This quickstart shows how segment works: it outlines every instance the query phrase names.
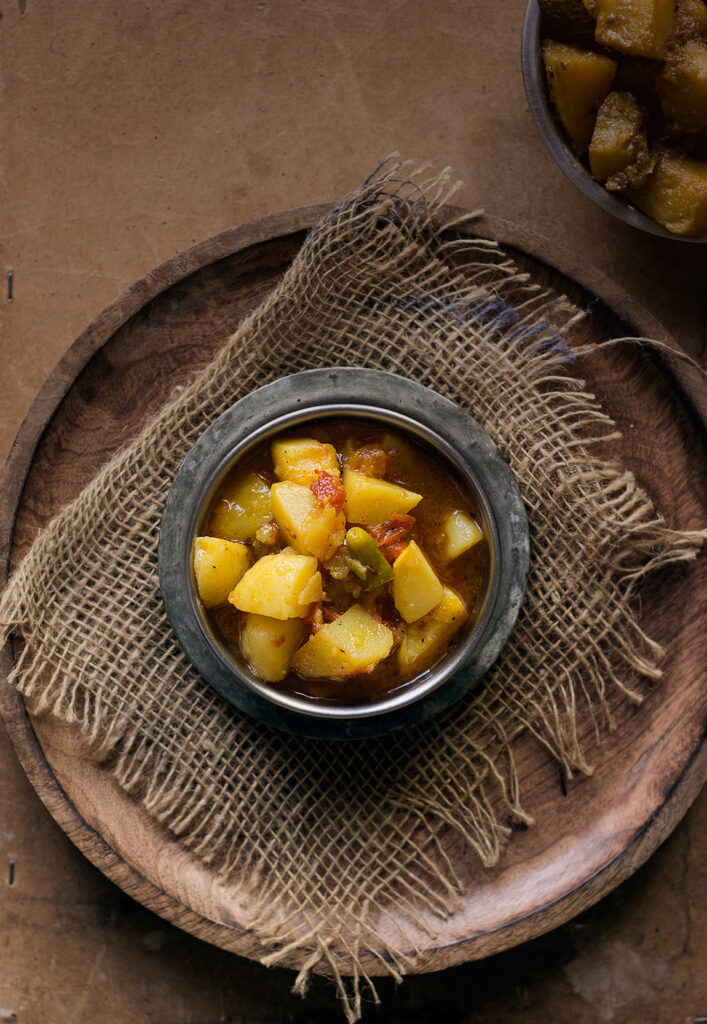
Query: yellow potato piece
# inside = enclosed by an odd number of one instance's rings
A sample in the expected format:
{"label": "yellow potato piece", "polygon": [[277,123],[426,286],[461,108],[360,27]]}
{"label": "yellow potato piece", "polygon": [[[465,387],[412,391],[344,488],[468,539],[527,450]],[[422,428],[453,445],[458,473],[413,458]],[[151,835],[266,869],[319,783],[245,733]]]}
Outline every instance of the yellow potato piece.
{"label": "yellow potato piece", "polygon": [[289,481],[282,481],[271,486],[272,510],[279,527],[288,542],[297,551],[303,554],[311,554],[321,561],[327,561],[344,542],[345,530],[345,519],[343,513],[330,506],[320,507],[315,496],[309,487]]}
{"label": "yellow potato piece", "polygon": [[631,201],[648,215],[674,233],[697,237],[707,232],[707,163],[673,153],[663,152],[659,156],[654,170],[641,188],[633,189],[627,193]]}
{"label": "yellow potato piece", "polygon": [[309,624],[298,618],[281,620],[253,613],[246,613],[243,618],[240,639],[241,652],[258,678],[270,682],[279,682],[287,675],[293,653],[309,631]]}
{"label": "yellow potato piece", "polygon": [[578,152],[584,152],[588,147],[593,131],[597,111],[611,87],[617,66],[616,62],[607,57],[567,44],[545,39],[543,43],[543,55],[549,92],[561,123]]}
{"label": "yellow potato piece", "polygon": [[372,671],[377,664],[390,653],[394,640],[392,631],[374,618],[359,605],[353,605],[334,621],[326,624],[310,637],[305,644],[296,651],[292,659],[292,668],[305,678],[338,678]]}
{"label": "yellow potato piece", "polygon": [[444,549],[446,560],[450,561],[456,558],[477,544],[483,537],[482,531],[476,522],[468,515],[461,511],[456,511],[447,516],[443,523],[443,530],[445,537]]}
{"label": "yellow potato piece", "polygon": [[346,501],[344,507],[346,519],[351,523],[369,525],[376,525],[385,521],[393,513],[407,513],[421,501],[421,495],[384,480],[367,476],[345,467],[343,475],[343,485],[346,492]]}
{"label": "yellow potato piece", "polygon": [[675,44],[681,45],[687,42],[695,41],[702,37],[707,40],[707,5],[704,0],[677,0],[674,25],[671,37],[669,41],[669,48]]}
{"label": "yellow potato piece", "polygon": [[243,544],[207,536],[198,537],[195,543],[193,564],[199,596],[205,607],[209,608],[225,602],[230,592],[236,585],[250,565],[250,553],[248,548]]}
{"label": "yellow potato piece", "polygon": [[393,564],[394,579],[392,585],[393,600],[398,611],[403,619],[408,623],[414,622],[433,609],[443,597],[443,587],[430,564],[415,541],[411,541],[395,560]]}
{"label": "yellow potato piece", "polygon": [[344,513],[331,506],[327,506],[323,508],[318,508],[317,512],[306,525],[304,537],[304,543],[308,550],[323,562],[331,558],[340,546],[344,543],[346,528]]}
{"label": "yellow potato piece", "polygon": [[282,620],[290,618],[303,618],[308,614],[311,603],[321,599],[323,595],[321,575],[318,571],[316,558],[287,550],[277,554],[267,555],[261,558],[248,570],[228,597],[228,601],[241,611],[255,613]]}
{"label": "yellow potato piece", "polygon": [[645,127],[645,112],[634,96],[627,92],[611,91],[599,109],[589,149],[590,166],[594,179],[604,183],[608,190],[622,190],[629,186],[642,184],[652,169],[652,161],[649,155]]}
{"label": "yellow potato piece", "polygon": [[707,44],[701,40],[690,41],[670,54],[663,71],[657,80],[656,86],[669,129],[676,132],[696,132],[707,129]]}
{"label": "yellow potato piece", "polygon": [[428,667],[443,655],[446,647],[467,618],[467,611],[463,602],[453,590],[445,586],[442,599],[435,608],[418,621],[404,627],[403,637],[398,652],[398,662],[400,670],[406,673],[417,673]]}
{"label": "yellow potato piece", "polygon": [[298,602],[308,608],[311,603],[322,600],[323,596],[323,587],[321,573],[317,572],[311,576],[299,594],[298,598]]}
{"label": "yellow potato piece", "polygon": [[332,445],[323,443],[311,438],[294,438],[271,443],[271,452],[276,476],[281,480],[289,480],[308,487],[316,478],[318,471],[325,471],[338,479],[340,474],[336,451]]}
{"label": "yellow potato piece", "polygon": [[253,472],[238,477],[221,491],[210,517],[207,527],[210,534],[230,540],[247,541],[253,538],[257,530],[272,520],[272,515],[269,484],[261,477]]}
{"label": "yellow potato piece", "polygon": [[595,40],[610,48],[624,53],[643,57],[661,59],[665,56],[668,37],[672,29],[675,13],[675,0],[596,0],[596,17]]}

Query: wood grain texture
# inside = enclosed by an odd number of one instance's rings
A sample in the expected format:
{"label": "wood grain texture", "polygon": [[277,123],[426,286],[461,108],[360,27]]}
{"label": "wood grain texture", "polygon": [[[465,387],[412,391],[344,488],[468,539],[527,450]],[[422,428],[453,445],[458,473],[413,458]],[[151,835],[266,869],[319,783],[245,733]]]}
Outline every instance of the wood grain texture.
{"label": "wood grain texture", "polygon": [[[424,970],[433,970],[510,947],[565,920],[600,897],[643,862],[680,819],[707,775],[703,712],[704,689],[700,594],[703,568],[673,569],[645,588],[642,608],[649,633],[669,646],[665,678],[641,711],[620,707],[621,728],[592,753],[596,776],[572,783],[565,797],[554,763],[529,739],[520,744],[521,780],[526,803],[539,825],[515,836],[500,866],[487,873],[468,863],[467,895],[461,912],[443,924],[435,943],[427,940]],[[323,209],[311,208],[273,217],[223,234],[162,265],[106,311],[76,342],[36,400],[12,452],[3,481],[0,529],[14,564],[42,525],[91,478],[100,464],[135,433],[176,382],[206,362],[238,321],[274,285],[301,243],[303,230]],[[238,925],[243,915],[237,887],[223,891],[209,871],[156,826],[95,763],[74,730],[50,719],[29,719],[18,697],[4,684],[1,698],[3,718],[30,780],[60,825],[87,856],[130,895],[197,936],[249,957],[258,955],[258,944]],[[697,408],[704,397],[679,361],[623,348],[609,350],[580,369],[624,431],[622,455],[673,525],[687,529],[705,523],[704,413]],[[484,221],[481,230],[508,245],[539,279],[592,308],[583,332],[594,339],[626,334],[665,336],[657,323],[599,276],[564,267],[547,245],[501,222]]]}

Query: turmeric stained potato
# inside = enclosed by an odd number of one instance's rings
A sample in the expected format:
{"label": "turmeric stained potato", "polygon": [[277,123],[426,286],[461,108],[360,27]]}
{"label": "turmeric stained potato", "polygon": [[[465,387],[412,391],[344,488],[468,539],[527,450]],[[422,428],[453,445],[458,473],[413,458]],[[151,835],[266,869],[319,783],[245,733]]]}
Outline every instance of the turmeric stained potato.
{"label": "turmeric stained potato", "polygon": [[297,618],[282,620],[254,613],[245,613],[241,624],[240,641],[241,652],[257,676],[267,682],[279,682],[287,675],[294,652],[307,634],[307,625],[304,620]]}
{"label": "turmeric stained potato", "polygon": [[[704,206],[704,178],[707,173],[707,3],[703,0],[541,0],[544,29],[558,38],[545,38],[542,43],[548,91],[559,121],[577,153],[587,162],[593,177],[610,191],[623,193],[630,202],[673,233],[697,238],[706,232]],[[601,92],[601,62],[614,62],[615,75],[598,102],[591,100]],[[588,38],[590,18],[594,18],[594,48]]]}
{"label": "turmeric stained potato", "polygon": [[390,627],[381,622],[358,604],[355,604],[332,621],[322,625],[294,655],[293,666],[302,676],[314,678],[345,678],[352,675],[369,672],[390,653],[394,643],[394,635]]}
{"label": "turmeric stained potato", "polygon": [[251,555],[247,546],[241,543],[206,536],[196,539],[194,554],[194,569],[198,593],[205,607],[213,607],[225,601],[250,565]]}
{"label": "turmeric stained potato", "polygon": [[597,111],[611,87],[618,65],[610,58],[567,44],[547,40],[543,45],[543,55],[550,95],[562,124],[577,150],[581,152],[586,150],[591,139]]}
{"label": "turmeric stained potato", "polygon": [[317,570],[317,561],[314,557],[299,554],[288,548],[280,552],[264,555],[248,570],[228,596],[228,600],[238,611],[255,613],[278,619],[287,619],[307,616],[312,602],[322,599],[321,573]]}
{"label": "turmeric stained potato", "polygon": [[674,23],[669,44],[678,45],[683,45],[689,42],[698,40],[707,41],[707,5],[704,0],[677,0]]}
{"label": "turmeric stained potato", "polygon": [[283,480],[272,485],[271,492],[273,515],[284,537],[293,548],[303,554],[311,554],[322,561],[327,561],[343,543],[345,532],[345,518],[340,510],[328,504],[321,505],[310,488],[287,480]]}
{"label": "turmeric stained potato", "polygon": [[643,186],[630,192],[630,197],[638,207],[674,233],[697,236],[707,233],[707,164],[670,152],[664,152],[659,155],[656,167]]}
{"label": "turmeric stained potato", "polygon": [[657,88],[666,122],[666,127],[673,133],[699,132],[707,128],[707,44],[698,39],[675,49],[670,55],[663,71],[657,81]]}
{"label": "turmeric stained potato", "polygon": [[661,59],[665,56],[668,38],[673,26],[675,10],[675,0],[596,0],[596,19],[595,40],[612,49],[641,57]]}
{"label": "turmeric stained potato", "polygon": [[399,665],[405,670],[415,669],[419,670],[435,660],[438,653],[459,628],[459,623],[466,619],[466,610],[458,595],[450,589],[445,587],[440,601],[431,611],[411,625],[406,631],[398,651]]}
{"label": "turmeric stained potato", "polygon": [[608,190],[622,190],[629,186],[642,185],[652,168],[652,161],[649,155],[645,127],[645,111],[629,92],[610,92],[598,112],[589,150],[589,161],[594,178],[604,183]]}
{"label": "turmeric stained potato", "polygon": [[[326,419],[260,446],[224,480],[204,519],[204,535],[195,540],[194,581],[210,621],[236,657],[242,659],[257,677],[296,693],[326,701],[365,702],[407,685],[434,666],[455,643],[464,624],[478,616],[488,581],[488,544],[476,499],[452,468],[402,434],[379,430],[367,420]],[[227,557],[236,563],[221,572],[214,556]]]}

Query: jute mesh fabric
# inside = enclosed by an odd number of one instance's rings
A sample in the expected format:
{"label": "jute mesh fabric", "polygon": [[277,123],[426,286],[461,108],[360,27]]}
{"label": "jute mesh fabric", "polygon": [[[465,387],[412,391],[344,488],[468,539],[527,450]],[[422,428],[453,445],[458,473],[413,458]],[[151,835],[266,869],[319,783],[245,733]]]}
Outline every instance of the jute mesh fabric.
{"label": "jute mesh fabric", "polygon": [[[77,724],[119,782],[190,849],[249,893],[250,926],[262,942],[263,962],[298,966],[297,991],[304,991],[311,969],[328,959],[350,1022],[359,1017],[367,964],[374,955],[395,978],[414,968],[420,928],[433,935],[436,921],[454,912],[463,893],[458,870],[460,839],[487,866],[497,862],[513,822],[531,822],[521,802],[513,755],[515,739],[529,730],[569,774],[590,771],[577,726],[579,718],[607,727],[612,699],[639,700],[640,678],[658,678],[661,651],[638,626],[634,591],[645,573],[673,561],[694,557],[700,538],[669,530],[629,471],[600,458],[595,448],[615,430],[591,395],[567,373],[576,310],[535,290],[492,243],[463,236],[441,223],[448,183],[405,181],[399,165],[383,169],[314,228],[279,286],[240,326],[216,356],[39,536],[10,581],[0,604],[3,644],[12,635],[24,641],[11,680],[34,709]],[[349,743],[296,738],[257,723],[228,706],[191,668],[170,630],[157,583],[157,549],[160,520],[171,481],[191,445],[218,414],[252,389],[286,374],[328,365],[361,365],[403,374],[442,393],[470,412],[493,438],[516,475],[528,512],[532,549],[527,595],[515,633],[480,690],[431,723],[379,740]]]}

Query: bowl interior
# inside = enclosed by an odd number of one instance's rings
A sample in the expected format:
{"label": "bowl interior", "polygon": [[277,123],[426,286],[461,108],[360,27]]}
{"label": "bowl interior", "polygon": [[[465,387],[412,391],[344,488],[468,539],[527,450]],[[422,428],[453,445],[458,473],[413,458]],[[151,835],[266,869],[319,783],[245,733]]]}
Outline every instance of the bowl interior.
{"label": "bowl interior", "polygon": [[537,0],[529,0],[524,21],[522,40],[522,71],[525,91],[531,113],[540,134],[550,154],[569,180],[589,198],[606,212],[624,222],[651,234],[674,241],[707,244],[707,236],[692,238],[672,233],[632,205],[625,199],[609,192],[594,180],[567,142],[555,114],[548,93],[542,57],[542,16]]}
{"label": "bowl interior", "polygon": [[340,718],[365,717],[379,715],[418,700],[440,685],[461,665],[488,624],[498,591],[500,559],[496,521],[489,502],[472,467],[463,461],[446,441],[429,428],[399,413],[362,406],[324,405],[298,410],[277,418],[226,453],[220,465],[208,483],[194,512],[188,563],[193,566],[192,554],[194,541],[203,531],[208,509],[225,477],[251,454],[255,448],[287,430],[321,424],[340,417],[367,422],[405,434],[418,445],[431,451],[472,494],[478,508],[488,548],[488,571],[483,592],[473,615],[462,629],[449,652],[436,664],[410,682],[375,699],[362,702],[329,701],[294,693],[282,687],[265,682],[254,675],[245,661],[230,649],[214,627],[197,596],[195,577],[190,568],[190,600],[204,638],[218,656],[253,692],[282,707],[312,715]]}

